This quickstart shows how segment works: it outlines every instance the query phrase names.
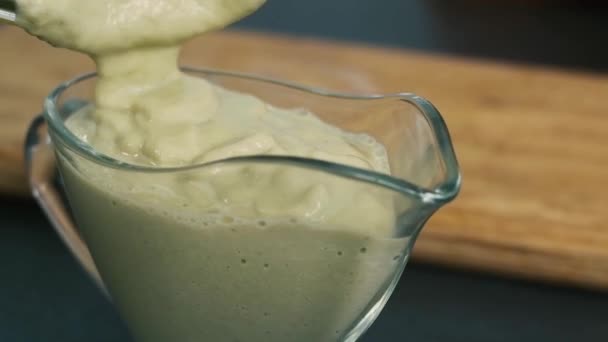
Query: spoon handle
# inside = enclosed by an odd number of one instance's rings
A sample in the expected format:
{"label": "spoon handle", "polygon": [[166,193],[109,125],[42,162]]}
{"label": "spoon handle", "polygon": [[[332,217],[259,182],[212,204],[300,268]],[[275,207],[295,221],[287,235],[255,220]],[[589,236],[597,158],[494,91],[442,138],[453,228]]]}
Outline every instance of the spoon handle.
{"label": "spoon handle", "polygon": [[16,19],[16,4],[14,0],[0,0],[0,23],[14,23]]}

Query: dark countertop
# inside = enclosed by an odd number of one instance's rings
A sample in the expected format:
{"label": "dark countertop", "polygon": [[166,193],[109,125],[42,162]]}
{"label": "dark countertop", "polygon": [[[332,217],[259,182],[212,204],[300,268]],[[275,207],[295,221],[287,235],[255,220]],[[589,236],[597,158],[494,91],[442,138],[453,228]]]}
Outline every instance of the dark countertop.
{"label": "dark countertop", "polygon": [[[311,0],[307,1],[271,0],[266,8],[237,26],[311,36],[359,41],[439,52],[554,65],[570,68],[608,71],[608,50],[605,41],[608,25],[601,25],[607,11],[583,9],[526,10],[519,8],[488,9],[454,5],[455,1],[442,5],[440,1],[390,0]],[[561,288],[410,263],[389,304],[363,341],[531,341],[608,341],[608,294]],[[34,203],[0,197],[0,341],[131,341],[125,328],[110,305],[77,266]]]}

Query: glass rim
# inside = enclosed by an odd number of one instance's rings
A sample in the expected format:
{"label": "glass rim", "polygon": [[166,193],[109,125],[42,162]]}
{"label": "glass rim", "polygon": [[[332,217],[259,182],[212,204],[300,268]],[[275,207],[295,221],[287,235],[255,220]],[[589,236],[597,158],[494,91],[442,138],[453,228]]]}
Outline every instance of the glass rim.
{"label": "glass rim", "polygon": [[59,113],[57,101],[66,90],[79,83],[97,77],[95,72],[86,73],[64,82],[51,91],[44,101],[44,116],[51,130],[67,148],[93,162],[108,167],[128,171],[151,173],[170,173],[195,170],[219,164],[251,162],[262,163],[278,163],[328,172],[340,176],[373,184],[413,197],[424,203],[439,205],[451,201],[460,191],[461,177],[459,167],[447,127],[441,115],[431,102],[412,93],[372,94],[358,94],[335,92],[328,90],[246,73],[201,68],[181,67],[182,71],[192,74],[237,78],[272,84],[320,96],[351,100],[368,100],[393,99],[404,101],[416,107],[430,125],[438,146],[440,156],[446,171],[446,176],[438,185],[431,189],[424,188],[406,180],[383,173],[316,159],[291,156],[269,155],[258,155],[234,157],[197,164],[175,167],[162,167],[131,164],[111,157],[97,151],[74,135],[65,125]]}

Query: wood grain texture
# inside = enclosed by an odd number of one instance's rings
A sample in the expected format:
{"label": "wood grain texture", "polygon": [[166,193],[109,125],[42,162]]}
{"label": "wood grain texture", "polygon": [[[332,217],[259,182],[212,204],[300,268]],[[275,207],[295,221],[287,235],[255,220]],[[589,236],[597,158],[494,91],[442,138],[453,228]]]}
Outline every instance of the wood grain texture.
{"label": "wood grain texture", "polygon": [[[185,49],[182,58],[183,64],[251,72],[339,90],[362,92],[412,91],[431,100],[444,115],[452,134],[464,177],[463,188],[459,198],[436,215],[429,223],[415,248],[414,257],[419,260],[597,289],[608,289],[608,200],[604,192],[608,190],[608,104],[605,100],[608,90],[608,76],[571,73],[561,71],[425,55],[399,50],[383,49],[241,32],[222,32],[192,41]],[[24,196],[28,193],[23,174],[21,151],[25,129],[31,117],[40,111],[43,97],[58,83],[79,73],[92,70],[93,64],[85,57],[64,50],[54,49],[14,28],[4,28],[0,35],[0,192]]]}

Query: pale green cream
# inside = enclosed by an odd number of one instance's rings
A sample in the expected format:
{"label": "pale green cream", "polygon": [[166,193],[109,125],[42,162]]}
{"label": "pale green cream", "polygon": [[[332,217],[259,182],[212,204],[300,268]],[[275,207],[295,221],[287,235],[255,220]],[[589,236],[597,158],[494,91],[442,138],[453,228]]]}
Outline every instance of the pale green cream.
{"label": "pale green cream", "polygon": [[[344,333],[375,295],[382,292],[399,267],[406,241],[391,238],[396,215],[391,192],[324,173],[278,165],[237,165],[219,164],[196,171],[167,174],[143,174],[103,168],[75,156],[71,163],[60,157],[60,167],[74,212],[107,286],[134,333],[142,341],[333,341]],[[18,0],[20,25],[53,44],[89,54],[97,64],[99,76],[95,106],[85,108],[68,119],[67,125],[76,135],[102,153],[130,163],[154,166],[186,166],[237,156],[259,154],[288,155],[315,158],[390,174],[385,148],[367,135],[350,134],[325,123],[309,112],[276,108],[250,95],[234,92],[182,74],[176,65],[180,45],[188,38],[226,25],[258,8],[265,0]]]}

